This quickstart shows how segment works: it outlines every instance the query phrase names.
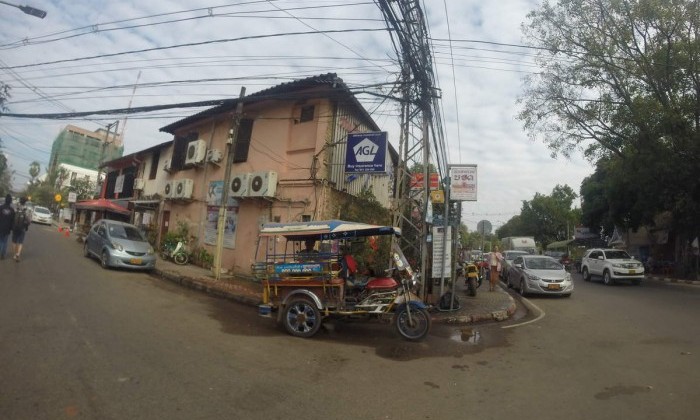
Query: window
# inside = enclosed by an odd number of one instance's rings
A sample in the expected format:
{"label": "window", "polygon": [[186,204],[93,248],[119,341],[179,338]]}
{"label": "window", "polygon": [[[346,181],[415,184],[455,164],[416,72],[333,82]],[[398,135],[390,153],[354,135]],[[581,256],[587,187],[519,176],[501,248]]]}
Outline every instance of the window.
{"label": "window", "polygon": [[254,120],[250,119],[242,119],[240,122],[236,139],[233,163],[239,163],[247,161],[252,135],[253,124]]}
{"label": "window", "polygon": [[149,179],[152,180],[156,178],[160,155],[160,150],[155,150],[157,151],[154,151],[151,157],[151,165],[149,175]]}
{"label": "window", "polygon": [[301,221],[304,222],[310,222],[311,220],[311,216],[309,215],[302,215],[301,217]]}
{"label": "window", "polygon": [[308,122],[313,120],[314,118],[315,106],[313,105],[308,105],[301,108],[300,123]]}

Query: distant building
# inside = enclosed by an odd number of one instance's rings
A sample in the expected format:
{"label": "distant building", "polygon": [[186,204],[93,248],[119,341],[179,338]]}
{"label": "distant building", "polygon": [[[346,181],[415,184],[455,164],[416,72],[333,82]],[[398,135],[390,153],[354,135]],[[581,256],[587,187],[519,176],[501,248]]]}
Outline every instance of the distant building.
{"label": "distant building", "polygon": [[96,131],[91,131],[68,124],[58,135],[53,143],[48,169],[50,171],[57,169],[61,163],[87,169],[97,171],[101,163],[123,157],[123,146],[121,136],[114,132],[110,132],[101,128]]}

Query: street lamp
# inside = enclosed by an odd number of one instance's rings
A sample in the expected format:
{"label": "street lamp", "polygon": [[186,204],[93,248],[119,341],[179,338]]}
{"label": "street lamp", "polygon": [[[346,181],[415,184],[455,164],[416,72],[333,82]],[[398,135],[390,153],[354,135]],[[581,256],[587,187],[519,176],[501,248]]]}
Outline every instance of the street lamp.
{"label": "street lamp", "polygon": [[0,3],[19,8],[21,10],[26,14],[27,14],[44,19],[43,18],[46,16],[47,12],[39,9],[34,8],[30,6],[25,6],[17,5],[3,1],[0,0]]}

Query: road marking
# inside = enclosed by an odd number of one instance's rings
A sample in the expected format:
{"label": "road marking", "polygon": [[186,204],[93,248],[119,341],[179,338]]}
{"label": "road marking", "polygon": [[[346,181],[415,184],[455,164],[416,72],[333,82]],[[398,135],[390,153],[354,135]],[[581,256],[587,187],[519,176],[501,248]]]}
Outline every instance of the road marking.
{"label": "road marking", "polygon": [[521,296],[521,300],[529,310],[537,311],[539,314],[535,319],[527,321],[522,323],[500,327],[503,329],[506,329],[518,327],[533,323],[538,321],[545,317],[546,314],[543,310],[527,299]]}

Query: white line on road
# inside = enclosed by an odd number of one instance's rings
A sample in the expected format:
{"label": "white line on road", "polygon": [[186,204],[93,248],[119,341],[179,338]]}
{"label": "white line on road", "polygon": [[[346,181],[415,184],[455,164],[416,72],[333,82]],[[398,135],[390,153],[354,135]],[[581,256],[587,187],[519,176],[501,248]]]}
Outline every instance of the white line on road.
{"label": "white line on road", "polygon": [[527,299],[521,296],[521,300],[529,310],[539,312],[539,314],[536,318],[522,323],[500,327],[503,329],[518,327],[522,326],[539,321],[546,315],[544,311],[533,303]]}

